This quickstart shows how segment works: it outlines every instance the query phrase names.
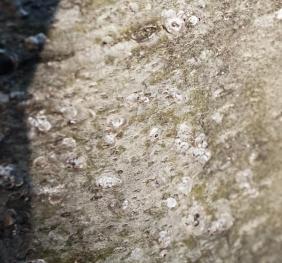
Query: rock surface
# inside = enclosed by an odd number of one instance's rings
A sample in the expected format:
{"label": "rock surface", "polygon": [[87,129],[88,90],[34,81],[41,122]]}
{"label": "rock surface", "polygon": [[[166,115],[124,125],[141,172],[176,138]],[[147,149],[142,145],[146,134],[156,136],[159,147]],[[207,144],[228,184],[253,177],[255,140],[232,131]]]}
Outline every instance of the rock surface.
{"label": "rock surface", "polygon": [[[281,2],[277,0],[259,1],[162,0],[157,1],[61,0],[47,35],[48,39],[28,90],[32,97],[17,104],[17,108],[24,109],[29,141],[26,145],[17,145],[30,151],[29,177],[32,193],[30,239],[27,257],[32,262],[65,263],[76,262],[165,262],[170,263],[203,262],[280,262],[282,241],[282,161],[282,37]],[[163,18],[164,10],[173,10],[181,29],[171,21],[168,30]],[[3,114],[9,114],[10,101],[0,105]],[[4,120],[0,134],[11,132],[6,129]],[[23,79],[18,77],[13,85],[21,85]],[[11,220],[6,219],[10,227],[14,224],[14,214]],[[7,147],[12,144],[16,150],[15,142],[8,139]],[[18,161],[26,151],[20,150]],[[4,167],[15,164],[2,162]],[[177,26],[177,35],[172,31]]]}

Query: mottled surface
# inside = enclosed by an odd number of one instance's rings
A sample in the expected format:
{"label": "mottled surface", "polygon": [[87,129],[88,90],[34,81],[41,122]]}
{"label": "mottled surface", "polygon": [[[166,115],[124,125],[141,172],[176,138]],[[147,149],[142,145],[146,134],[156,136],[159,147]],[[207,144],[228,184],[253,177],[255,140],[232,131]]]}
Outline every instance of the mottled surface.
{"label": "mottled surface", "polygon": [[[74,1],[65,0],[60,2],[54,22],[50,28],[47,42],[28,92],[34,96],[24,104],[30,142],[31,160],[30,175],[32,183],[32,218],[33,234],[30,259],[43,258],[47,263],[96,262],[280,262],[282,255],[282,197],[281,193],[282,181],[282,107],[282,35],[281,2],[277,0],[261,1],[183,1],[93,1],[88,0]],[[163,10],[175,9],[171,16],[162,16]]]}

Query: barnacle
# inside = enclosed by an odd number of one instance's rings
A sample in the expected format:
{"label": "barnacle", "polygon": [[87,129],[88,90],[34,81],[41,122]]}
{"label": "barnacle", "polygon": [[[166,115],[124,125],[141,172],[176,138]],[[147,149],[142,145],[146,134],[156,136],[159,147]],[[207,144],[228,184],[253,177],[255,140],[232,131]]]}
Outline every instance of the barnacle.
{"label": "barnacle", "polygon": [[163,26],[164,26],[168,33],[174,34],[178,34],[184,30],[185,24],[185,18],[183,10],[177,13],[173,10],[169,9],[171,10],[164,10],[161,15],[162,19]]}

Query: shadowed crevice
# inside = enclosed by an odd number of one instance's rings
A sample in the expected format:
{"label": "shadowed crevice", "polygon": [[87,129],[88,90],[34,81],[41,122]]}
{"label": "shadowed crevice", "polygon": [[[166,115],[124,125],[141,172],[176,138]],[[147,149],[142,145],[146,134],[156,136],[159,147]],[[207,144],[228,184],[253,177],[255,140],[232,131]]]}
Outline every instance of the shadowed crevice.
{"label": "shadowed crevice", "polygon": [[[16,69],[8,74],[0,75],[0,263],[26,262],[27,255],[32,252],[31,244],[32,238],[32,233],[31,218],[32,214],[31,203],[31,179],[29,175],[30,157],[31,152],[29,144],[28,133],[26,122],[27,117],[25,112],[28,105],[28,101],[32,96],[28,91],[36,70],[37,64],[40,63],[40,50],[34,51],[28,51],[24,45],[24,41],[27,37],[42,33],[47,34],[57,8],[59,0],[12,0],[0,0],[0,48],[8,56],[13,58],[14,65]],[[7,68],[7,72],[12,71],[11,69]],[[4,63],[7,67],[10,65]]]}

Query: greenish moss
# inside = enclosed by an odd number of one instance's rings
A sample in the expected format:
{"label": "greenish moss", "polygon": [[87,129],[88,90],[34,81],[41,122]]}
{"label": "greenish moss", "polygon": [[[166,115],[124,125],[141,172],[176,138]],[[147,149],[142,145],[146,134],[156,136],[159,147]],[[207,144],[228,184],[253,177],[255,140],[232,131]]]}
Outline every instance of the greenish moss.
{"label": "greenish moss", "polygon": [[202,200],[204,198],[205,188],[202,184],[197,184],[199,185],[194,186],[192,190],[191,195],[197,200]]}
{"label": "greenish moss", "polygon": [[191,236],[188,238],[180,241],[189,249],[192,249],[197,247],[197,242],[194,237]]}
{"label": "greenish moss", "polygon": [[233,181],[229,181],[228,183],[221,182],[220,185],[221,186],[217,189],[215,194],[213,195],[212,195],[211,199],[214,201],[221,199],[228,199],[231,194],[233,189],[233,185],[234,183]]}
{"label": "greenish moss", "polygon": [[105,64],[108,65],[113,65],[115,61],[115,57],[110,55],[108,55],[105,59]]}
{"label": "greenish moss", "polygon": [[190,95],[190,100],[193,106],[196,110],[196,112],[199,112],[204,113],[208,111],[209,102],[207,96],[207,92],[206,90],[198,89],[193,89],[195,90],[191,90]]}
{"label": "greenish moss", "polygon": [[113,4],[117,1],[113,0],[88,0],[84,2],[83,5],[85,8],[89,8],[90,10],[90,8],[95,10],[95,8],[96,8],[109,5],[112,4]]}

